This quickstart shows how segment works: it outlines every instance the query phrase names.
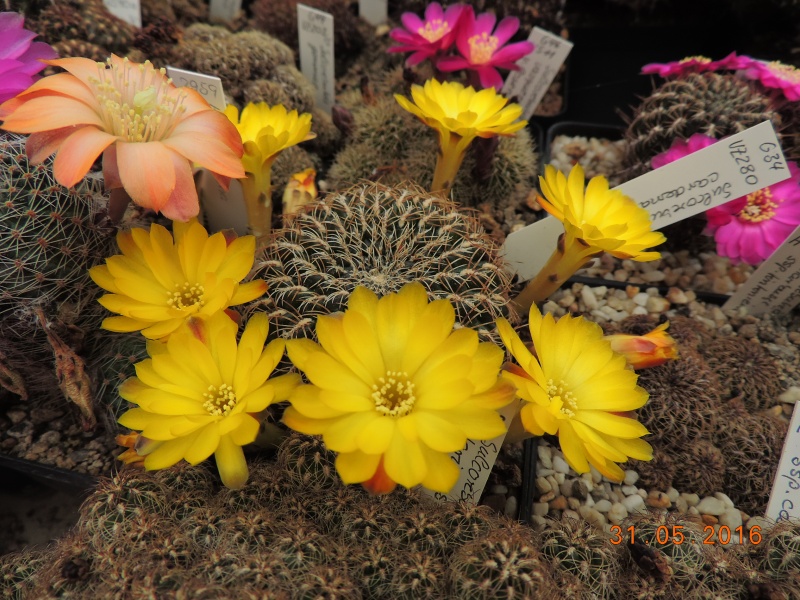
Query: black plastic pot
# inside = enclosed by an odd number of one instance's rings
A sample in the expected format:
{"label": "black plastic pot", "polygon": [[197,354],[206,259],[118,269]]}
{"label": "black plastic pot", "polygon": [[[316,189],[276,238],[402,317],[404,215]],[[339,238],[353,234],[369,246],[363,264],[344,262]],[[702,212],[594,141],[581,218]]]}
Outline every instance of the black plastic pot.
{"label": "black plastic pot", "polygon": [[11,456],[0,454],[0,468],[4,468],[19,472],[49,487],[60,490],[80,493],[91,490],[97,484],[97,478],[91,475],[76,472],[61,468]]}

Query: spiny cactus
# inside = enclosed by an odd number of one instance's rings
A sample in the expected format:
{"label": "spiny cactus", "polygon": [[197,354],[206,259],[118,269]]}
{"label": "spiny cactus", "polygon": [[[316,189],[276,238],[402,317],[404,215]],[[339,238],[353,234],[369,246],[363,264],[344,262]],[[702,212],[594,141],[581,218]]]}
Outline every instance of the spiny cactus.
{"label": "spiny cactus", "polygon": [[555,569],[568,572],[575,576],[581,581],[599,598],[610,598],[615,596],[621,569],[621,558],[620,547],[609,544],[606,535],[599,532],[586,521],[567,518],[549,522],[541,534],[541,551]]}
{"label": "spiny cactus", "polygon": [[720,449],[708,440],[698,440],[685,449],[672,453],[671,457],[674,465],[675,473],[672,486],[681,491],[690,491],[701,496],[710,496],[724,488],[724,484],[726,465],[725,457]]}
{"label": "spiny cactus", "polygon": [[752,545],[752,553],[760,568],[778,578],[785,578],[792,574],[800,576],[800,525],[796,522],[782,522],[763,532],[763,539],[761,543]]}
{"label": "spiny cactus", "polygon": [[[366,178],[391,185],[410,180],[426,189],[430,188],[439,147],[436,132],[401,107],[388,90],[376,89],[374,99],[367,103],[357,91],[357,100],[348,108],[352,111],[354,123],[345,147],[337,154],[329,173],[329,183],[334,190]],[[523,129],[512,136],[488,141],[490,145],[496,142],[496,146],[487,149],[487,140],[476,140],[470,147],[452,186],[452,199],[465,206],[476,208],[487,201],[500,218],[506,210],[518,208],[534,188],[538,169],[538,160],[533,142],[527,130]]]}
{"label": "spiny cactus", "polygon": [[43,41],[53,43],[68,40],[79,40],[104,48],[107,52],[103,60],[111,53],[124,55],[132,43],[136,32],[136,28],[111,14],[101,0],[67,0],[52,3],[42,10],[36,21],[37,32],[42,36]]}
{"label": "spiny cactus", "polygon": [[638,412],[641,423],[651,432],[653,443],[665,450],[685,448],[697,440],[708,438],[713,431],[720,408],[719,383],[715,374],[698,353],[679,347],[680,358],[655,367],[640,371],[638,384],[649,392],[648,403]]}
{"label": "spiny cactus", "polygon": [[726,426],[718,428],[714,441],[725,457],[726,468],[724,480],[724,490],[737,507],[749,514],[761,513],[765,510],[777,470],[788,426],[788,422],[764,412],[755,415],[738,400],[733,400],[725,404],[725,411],[720,415]]}
{"label": "spiny cactus", "polygon": [[410,551],[402,554],[394,569],[388,587],[382,590],[382,597],[394,597],[405,600],[427,599],[434,600],[447,596],[447,566],[442,558],[417,551]]}
{"label": "spiny cactus", "polygon": [[656,155],[669,149],[675,139],[687,139],[695,133],[702,133],[718,139],[735,134],[766,120],[772,121],[776,130],[780,131],[783,123],[780,115],[770,108],[770,101],[747,82],[732,75],[709,72],[698,74],[691,74],[679,79],[667,81],[653,91],[635,111],[629,122],[625,137],[628,143],[624,164],[626,168],[626,178],[631,179],[651,170],[650,160]]}
{"label": "spiny cactus", "polygon": [[451,561],[450,576],[452,588],[457,597],[467,600],[487,600],[497,598],[520,600],[528,598],[541,598],[546,599],[560,597],[550,566],[541,554],[532,535],[517,527],[510,526],[506,531],[493,531],[487,536],[465,545],[455,553]]}
{"label": "spiny cactus", "polygon": [[781,370],[776,360],[758,343],[739,337],[726,337],[715,340],[701,348],[708,364],[717,374],[726,398],[741,397],[746,407],[752,411],[757,411],[772,406],[778,402],[778,397],[783,391],[781,380]]}
{"label": "spiny cactus", "polygon": [[164,20],[184,26],[190,25],[196,22],[203,22],[208,20],[208,3],[191,0],[141,0],[142,23],[144,27],[158,20]]}
{"label": "spiny cactus", "polygon": [[653,452],[653,459],[648,461],[641,461],[633,460],[628,463],[630,469],[634,470],[639,476],[639,484],[646,489],[666,490],[673,486],[673,481],[675,477],[675,465],[670,453],[662,449],[656,445]]}
{"label": "spiny cactus", "polygon": [[509,282],[495,247],[472,218],[460,213],[453,204],[413,187],[388,187],[377,184],[362,184],[342,193],[329,195],[306,212],[294,217],[268,248],[265,257],[257,262],[254,277],[265,279],[269,285],[267,296],[246,306],[246,312],[266,311],[276,325],[276,336],[314,338],[316,317],[344,310],[349,296],[359,284],[381,296],[398,290],[409,281],[420,281],[433,299],[446,298],[455,306],[456,327],[467,326],[475,328],[483,339],[496,339],[493,322],[506,311]]}
{"label": "spiny cactus", "polygon": [[316,491],[335,486],[335,454],[328,450],[320,438],[295,433],[282,443],[278,456],[278,464],[281,471],[299,487]]}

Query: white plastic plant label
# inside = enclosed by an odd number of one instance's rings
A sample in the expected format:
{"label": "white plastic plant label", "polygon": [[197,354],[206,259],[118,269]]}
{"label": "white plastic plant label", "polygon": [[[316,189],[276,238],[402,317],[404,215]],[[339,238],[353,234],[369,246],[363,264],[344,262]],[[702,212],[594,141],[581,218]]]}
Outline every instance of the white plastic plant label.
{"label": "white plastic plant label", "polygon": [[765,516],[778,522],[792,520],[800,520],[800,408],[795,404],[792,418],[783,449],[778,469],[771,493]]}
{"label": "white plastic plant label", "polygon": [[[490,440],[475,441],[468,439],[463,449],[451,454],[451,458],[458,466],[460,470],[460,477],[450,492],[446,494],[421,488],[424,493],[440,501],[465,501],[475,504],[479,501],[506,435],[505,433]],[[498,411],[507,428],[518,412],[520,405],[518,399]]]}
{"label": "white plastic plant label", "polygon": [[198,193],[204,217],[209,231],[214,232],[232,228],[240,236],[248,234],[248,225],[247,212],[241,184],[238,180],[231,180],[228,192],[225,191],[207,170],[202,171],[198,185]]}
{"label": "white plastic plant label", "polygon": [[359,16],[372,25],[379,25],[385,23],[388,19],[388,0],[359,0]]}
{"label": "white plastic plant label", "polygon": [[142,27],[141,12],[141,7],[140,0],[103,0],[103,4],[110,13],[120,19],[138,28]]}
{"label": "white plastic plant label", "polygon": [[534,27],[527,40],[535,45],[534,51],[517,62],[521,70],[510,72],[502,89],[502,94],[509,98],[515,97],[518,103],[522,105],[524,119],[530,119],[573,47],[572,43],[559,36],[538,27]]}
{"label": "white plastic plant label", "polygon": [[334,17],[328,13],[301,4],[297,4],[300,63],[302,72],[314,85],[316,89],[316,104],[323,111],[329,114],[335,101],[334,66]]}
{"label": "white plastic plant label", "polygon": [[189,87],[201,94],[211,106],[218,110],[225,110],[226,104],[222,82],[219,77],[194,72],[173,67],[166,67],[167,76],[172,79],[174,84],[178,87]]}
{"label": "white plastic plant label", "polygon": [[210,0],[209,16],[211,20],[230,22],[234,20],[241,11],[242,0]]}
{"label": "white plastic plant label", "polygon": [[786,314],[800,302],[800,227],[797,227],[792,233],[775,251],[770,257],[759,266],[721,308],[726,309],[736,309],[746,306],[749,314],[759,316],[767,313],[778,315]]}
{"label": "white plastic plant label", "polygon": [[[705,148],[614,188],[626,194],[650,212],[654,231],[789,178],[790,174],[778,140],[770,121],[765,121],[742,132],[719,141]],[[527,280],[536,275],[549,258],[563,229],[562,224],[551,216],[509,235],[503,247],[503,252],[509,268],[518,273],[521,280]]]}

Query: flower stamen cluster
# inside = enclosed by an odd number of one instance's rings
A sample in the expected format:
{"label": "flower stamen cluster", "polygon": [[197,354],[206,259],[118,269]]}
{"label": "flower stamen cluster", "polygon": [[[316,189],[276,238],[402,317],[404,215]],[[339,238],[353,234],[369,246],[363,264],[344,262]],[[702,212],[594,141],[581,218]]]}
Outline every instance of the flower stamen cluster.
{"label": "flower stamen cluster", "polygon": [[393,371],[387,371],[386,375],[378,378],[377,383],[372,385],[373,392],[372,397],[375,401],[377,411],[387,416],[404,416],[412,411],[415,401],[414,391],[415,385],[409,378],[407,372]]}

